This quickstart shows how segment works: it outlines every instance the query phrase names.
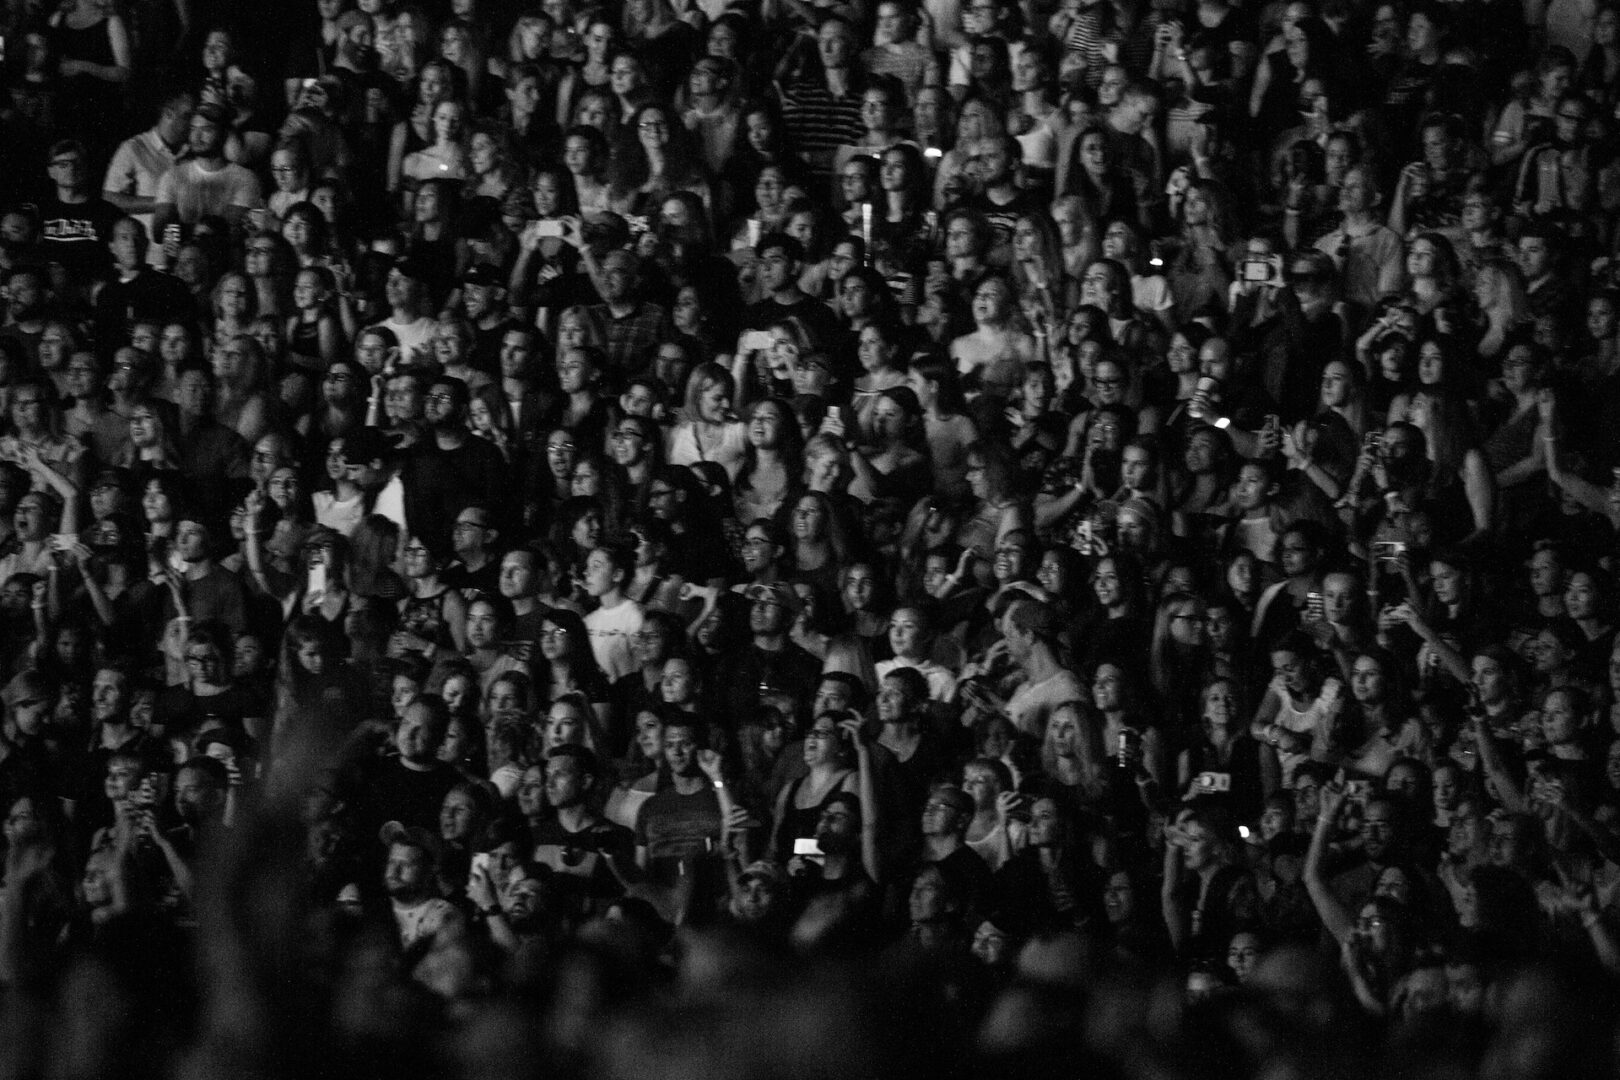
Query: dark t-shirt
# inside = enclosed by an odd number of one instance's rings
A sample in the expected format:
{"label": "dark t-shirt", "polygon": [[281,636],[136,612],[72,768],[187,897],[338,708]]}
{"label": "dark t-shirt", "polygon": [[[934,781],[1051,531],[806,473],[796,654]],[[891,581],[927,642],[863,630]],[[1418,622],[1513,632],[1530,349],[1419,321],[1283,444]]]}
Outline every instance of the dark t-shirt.
{"label": "dark t-shirt", "polygon": [[445,796],[460,779],[460,774],[451,766],[436,762],[428,771],[417,771],[406,767],[398,758],[389,757],[375,768],[369,778],[362,815],[367,830],[362,837],[375,835],[378,827],[387,821],[398,821],[407,826],[420,826],[437,835],[441,807]]}
{"label": "dark t-shirt", "polygon": [[705,787],[690,795],[683,795],[671,787],[656,792],[643,805],[636,821],[635,840],[637,845],[646,847],[648,852],[648,871],[659,884],[671,885],[680,874],[680,864],[687,859],[702,859],[718,847],[722,825],[719,802],[713,788]]}
{"label": "dark t-shirt", "polygon": [[53,196],[39,203],[43,256],[46,261],[62,263],[77,283],[86,284],[107,276],[111,263],[109,243],[113,224],[123,216],[121,211],[105,199],[94,197],[82,203],[65,203]]}
{"label": "dark t-shirt", "polygon": [[606,821],[598,821],[577,832],[570,832],[554,819],[543,822],[534,832],[534,862],[548,866],[553,872],[552,882],[563,895],[569,898],[576,914],[586,913],[592,901],[616,897],[623,892],[622,886],[608,864],[607,855],[612,854],[626,863],[634,859],[635,836],[630,830]]}

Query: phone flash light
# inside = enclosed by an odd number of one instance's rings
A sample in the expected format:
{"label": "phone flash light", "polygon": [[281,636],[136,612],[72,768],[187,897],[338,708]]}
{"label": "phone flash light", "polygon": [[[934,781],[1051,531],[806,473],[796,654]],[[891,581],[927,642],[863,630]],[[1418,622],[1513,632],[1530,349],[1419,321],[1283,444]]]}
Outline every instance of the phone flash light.
{"label": "phone flash light", "polygon": [[1238,830],[1240,838],[1247,840],[1251,835],[1251,831],[1249,827],[1245,825],[1239,825]]}
{"label": "phone flash light", "polygon": [[1224,417],[1219,417],[1213,423],[1214,427],[1220,430],[1225,430],[1231,423],[1230,418]]}
{"label": "phone flash light", "polygon": [[1164,265],[1163,259],[1158,257],[1153,257],[1148,260],[1148,265],[1155,267],[1160,267]]}
{"label": "phone flash light", "polygon": [[934,147],[927,147],[923,152],[926,159],[936,159],[943,156],[943,152],[940,148]]}

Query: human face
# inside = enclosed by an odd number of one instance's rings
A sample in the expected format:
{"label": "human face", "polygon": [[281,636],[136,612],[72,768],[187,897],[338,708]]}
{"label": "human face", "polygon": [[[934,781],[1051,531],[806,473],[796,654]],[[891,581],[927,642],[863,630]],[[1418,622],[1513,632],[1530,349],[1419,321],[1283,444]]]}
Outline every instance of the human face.
{"label": "human face", "polygon": [[1215,864],[1217,856],[1217,846],[1214,838],[1205,825],[1195,822],[1183,826],[1181,842],[1181,853],[1183,864],[1189,871],[1200,872]]}
{"label": "human face", "polygon": [[1135,893],[1128,874],[1121,872],[1111,875],[1102,893],[1102,903],[1109,922],[1114,925],[1122,924],[1130,918],[1134,911]]}
{"label": "human face", "polygon": [[1280,565],[1283,573],[1291,577],[1299,577],[1309,574],[1314,570],[1316,562],[1316,553],[1312,545],[1299,532],[1284,533],[1279,546]]}
{"label": "human face", "polygon": [[578,760],[568,754],[546,759],[545,765],[545,790],[547,800],[551,806],[561,808],[577,806],[583,799],[588,787],[588,776],[584,773]]}
{"label": "human face", "polygon": [[545,721],[543,740],[545,748],[549,750],[561,745],[582,745],[584,741],[584,724],[575,706],[566,702],[560,702],[552,706]]}
{"label": "human face", "polygon": [[1368,858],[1380,862],[1392,852],[1394,840],[1394,808],[1387,802],[1373,802],[1366,808],[1361,825],[1363,848]]}
{"label": "human face", "polygon": [[385,891],[392,897],[407,898],[422,894],[427,890],[430,871],[425,853],[414,845],[394,844],[390,849],[385,869],[384,880]]}
{"label": "human face", "polygon": [[1120,668],[1112,664],[1105,663],[1098,666],[1092,681],[1092,695],[1094,707],[1103,712],[1114,712],[1124,708],[1124,673]]}
{"label": "human face", "polygon": [[1052,753],[1060,759],[1072,759],[1078,756],[1080,751],[1080,718],[1074,707],[1063,707],[1053,711],[1048,721],[1048,732],[1046,739]]}
{"label": "human face", "polygon": [[1595,580],[1592,575],[1584,571],[1577,571],[1569,576],[1564,592],[1564,606],[1569,617],[1579,621],[1597,617],[1598,594]]}
{"label": "human face", "polygon": [[1169,628],[1171,637],[1177,644],[1191,648],[1201,647],[1206,641],[1205,628],[1208,616],[1201,604],[1182,604],[1177,612],[1171,616]]}
{"label": "human face", "polygon": [[597,548],[588,555],[585,566],[585,591],[594,598],[601,598],[606,596],[616,588],[622,575],[616,568],[611,558],[606,551]]}
{"label": "human face", "polygon": [[1306,693],[1308,672],[1305,659],[1291,650],[1283,649],[1272,652],[1273,673],[1281,678],[1286,689],[1296,697]]}
{"label": "human face", "polygon": [[446,795],[441,806],[439,821],[440,836],[451,843],[465,844],[470,840],[478,818],[477,806],[472,797],[464,792],[452,791]]}
{"label": "human face", "polygon": [[1240,984],[1247,982],[1253,972],[1260,954],[1258,937],[1249,931],[1234,935],[1228,949],[1226,961]]}
{"label": "human face", "polygon": [[992,279],[982,283],[975,293],[972,306],[973,318],[981,325],[998,325],[1005,320],[1009,312],[1010,297],[1006,287],[999,279]]}

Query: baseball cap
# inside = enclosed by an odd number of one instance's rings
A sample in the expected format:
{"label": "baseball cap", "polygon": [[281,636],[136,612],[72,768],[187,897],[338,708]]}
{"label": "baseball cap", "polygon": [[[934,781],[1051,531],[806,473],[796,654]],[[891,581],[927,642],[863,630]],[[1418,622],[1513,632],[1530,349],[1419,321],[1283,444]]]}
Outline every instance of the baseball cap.
{"label": "baseball cap", "polygon": [[801,604],[797,593],[786,583],[754,584],[745,591],[746,598],[752,602],[764,602],[775,603],[795,613],[800,610]]}
{"label": "baseball cap", "polygon": [[483,287],[503,287],[506,283],[505,278],[496,267],[488,264],[478,264],[471,267],[462,275],[462,284]]}
{"label": "baseball cap", "polygon": [[88,489],[91,493],[113,487],[128,492],[132,486],[132,478],[128,470],[120,468],[113,467],[103,469],[97,472]]}
{"label": "baseball cap", "polygon": [[398,844],[416,847],[424,851],[431,862],[436,864],[440,861],[441,851],[441,843],[439,837],[425,829],[417,826],[407,826],[396,820],[391,820],[383,825],[379,832],[379,838],[386,848]]}
{"label": "baseball cap", "polygon": [[192,115],[201,117],[217,125],[229,126],[231,119],[231,111],[224,106],[216,102],[207,102],[198,106]]}
{"label": "baseball cap", "polygon": [[779,889],[785,886],[787,880],[784,872],[774,861],[761,859],[749,864],[739,876],[739,880],[744,880],[751,877],[757,878],[775,888]]}

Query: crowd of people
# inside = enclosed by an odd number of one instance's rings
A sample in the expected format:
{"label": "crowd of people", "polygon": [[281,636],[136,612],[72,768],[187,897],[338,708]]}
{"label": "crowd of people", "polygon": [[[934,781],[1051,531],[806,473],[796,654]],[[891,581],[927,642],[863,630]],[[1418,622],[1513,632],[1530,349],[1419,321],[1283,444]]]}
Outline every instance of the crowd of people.
{"label": "crowd of people", "polygon": [[7,1076],[794,1075],[1348,1075],[1613,1076],[1620,1051],[1620,565],[1620,12],[1611,0],[484,0],[64,0],[0,4],[0,698],[1,702],[0,1072]]}

